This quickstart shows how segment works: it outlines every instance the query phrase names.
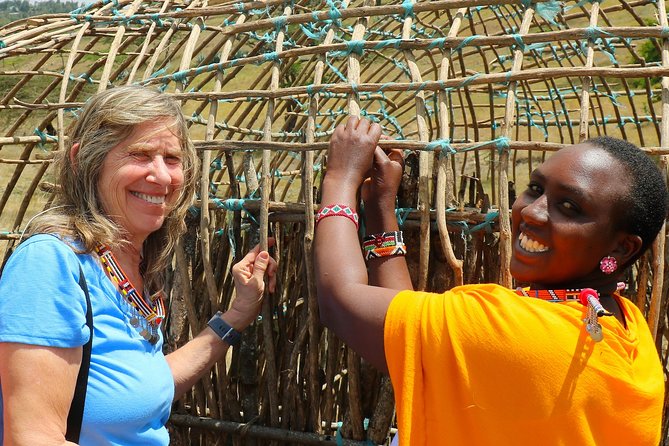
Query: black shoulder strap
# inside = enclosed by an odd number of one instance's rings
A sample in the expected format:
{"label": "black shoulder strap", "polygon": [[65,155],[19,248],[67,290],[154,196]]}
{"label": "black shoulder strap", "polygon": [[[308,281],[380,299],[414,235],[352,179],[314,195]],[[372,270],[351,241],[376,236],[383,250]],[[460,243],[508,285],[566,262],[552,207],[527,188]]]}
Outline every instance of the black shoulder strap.
{"label": "black shoulder strap", "polygon": [[83,416],[86,395],[92,345],[93,337],[93,318],[90,298],[86,282],[83,271],[80,264],[80,273],[79,284],[85,295],[87,308],[86,311],[86,324],[90,331],[90,336],[89,341],[83,346],[81,364],[77,379],[74,396],[71,405],[67,420],[67,425],[66,440],[78,444],[80,435]]}

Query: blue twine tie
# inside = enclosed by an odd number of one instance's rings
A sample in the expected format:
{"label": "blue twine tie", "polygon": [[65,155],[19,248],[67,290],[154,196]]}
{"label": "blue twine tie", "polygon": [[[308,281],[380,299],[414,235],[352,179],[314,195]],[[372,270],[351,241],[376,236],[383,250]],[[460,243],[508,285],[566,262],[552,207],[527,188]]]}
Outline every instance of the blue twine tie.
{"label": "blue twine tie", "polygon": [[449,140],[445,139],[439,139],[430,142],[425,146],[425,150],[432,151],[439,149],[443,155],[455,154],[458,152],[451,145]]}
{"label": "blue twine tie", "polygon": [[500,155],[505,151],[509,150],[510,146],[510,142],[508,138],[506,137],[500,137],[495,140],[494,141]]}
{"label": "blue twine tie", "polygon": [[499,216],[499,211],[495,211],[493,212],[488,212],[485,217],[483,222],[474,226],[470,228],[465,228],[464,232],[468,235],[473,233],[485,229],[488,233],[492,232],[492,227],[495,221]]}
{"label": "blue twine tie", "polygon": [[401,6],[404,10],[403,15],[402,13],[402,18],[413,17],[414,15],[414,5],[413,0],[404,0]]}
{"label": "blue twine tie", "polygon": [[275,29],[278,30],[284,27],[287,21],[287,17],[285,16],[281,16],[274,18],[271,20],[274,25]]}
{"label": "blue twine tie", "polygon": [[354,53],[359,55],[363,55],[365,40],[354,40],[346,42],[346,52],[347,54]]}

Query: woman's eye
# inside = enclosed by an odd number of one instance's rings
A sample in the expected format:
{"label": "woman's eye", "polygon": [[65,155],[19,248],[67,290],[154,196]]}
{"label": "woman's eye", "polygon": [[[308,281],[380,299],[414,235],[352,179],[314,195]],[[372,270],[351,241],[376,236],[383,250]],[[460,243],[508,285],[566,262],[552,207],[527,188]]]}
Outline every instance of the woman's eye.
{"label": "woman's eye", "polygon": [[174,165],[177,164],[181,164],[182,162],[182,158],[179,156],[167,156],[165,157],[166,163]]}
{"label": "woman's eye", "polygon": [[562,207],[567,210],[572,211],[577,211],[578,209],[578,207],[573,203],[568,201],[564,201],[562,204]]}
{"label": "woman's eye", "polygon": [[543,193],[543,189],[539,185],[534,183],[530,183],[529,185],[528,183],[527,190],[530,192],[535,194],[539,194]]}
{"label": "woman's eye", "polygon": [[138,160],[147,160],[150,158],[148,154],[144,152],[132,152],[131,151],[130,156]]}

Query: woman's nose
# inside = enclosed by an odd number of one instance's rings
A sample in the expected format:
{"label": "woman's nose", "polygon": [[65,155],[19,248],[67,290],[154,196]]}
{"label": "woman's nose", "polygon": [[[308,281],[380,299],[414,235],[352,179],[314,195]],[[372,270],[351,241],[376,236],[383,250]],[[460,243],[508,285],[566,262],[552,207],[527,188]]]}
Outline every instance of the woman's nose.
{"label": "woman's nose", "polygon": [[536,224],[540,224],[545,223],[548,219],[548,208],[546,195],[541,195],[536,199],[526,205],[521,211],[521,215],[523,219],[527,222]]}
{"label": "woman's nose", "polygon": [[162,185],[169,185],[171,182],[171,177],[169,169],[163,157],[158,155],[153,158],[150,171],[147,177],[147,181],[156,183]]}

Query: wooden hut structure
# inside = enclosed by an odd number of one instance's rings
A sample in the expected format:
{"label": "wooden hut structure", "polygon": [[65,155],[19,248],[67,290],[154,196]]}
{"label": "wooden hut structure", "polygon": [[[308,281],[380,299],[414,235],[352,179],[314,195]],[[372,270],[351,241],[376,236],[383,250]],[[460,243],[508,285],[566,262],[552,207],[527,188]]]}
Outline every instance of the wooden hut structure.
{"label": "wooden hut structure", "polygon": [[[173,444],[387,444],[394,419],[392,390],[387,379],[375,372],[319,324],[311,260],[314,222],[329,135],[350,113],[380,122],[391,139],[381,145],[406,149],[407,166],[397,210],[398,219],[415,249],[408,255],[416,288],[440,291],[457,284],[494,281],[511,287],[509,207],[517,184],[523,188],[530,170],[551,152],[591,136],[610,135],[630,140],[654,155],[666,171],[669,148],[669,88],[669,27],[665,0],[433,0],[267,0],[263,1],[101,0],[70,13],[29,18],[0,27],[0,221],[2,257],[14,245],[31,216],[48,207],[56,187],[49,167],[55,154],[67,144],[67,127],[90,94],[120,85],[141,83],[180,99],[202,162],[201,187],[169,274],[170,312],[166,349],[176,348],[200,330],[215,309],[225,307],[231,299],[231,263],[253,242],[275,236],[280,267],[278,292],[266,298],[260,318],[244,335],[242,343],[174,408],[171,424]],[[649,253],[629,273],[627,295],[646,313],[666,371],[668,331],[665,230]]]}

